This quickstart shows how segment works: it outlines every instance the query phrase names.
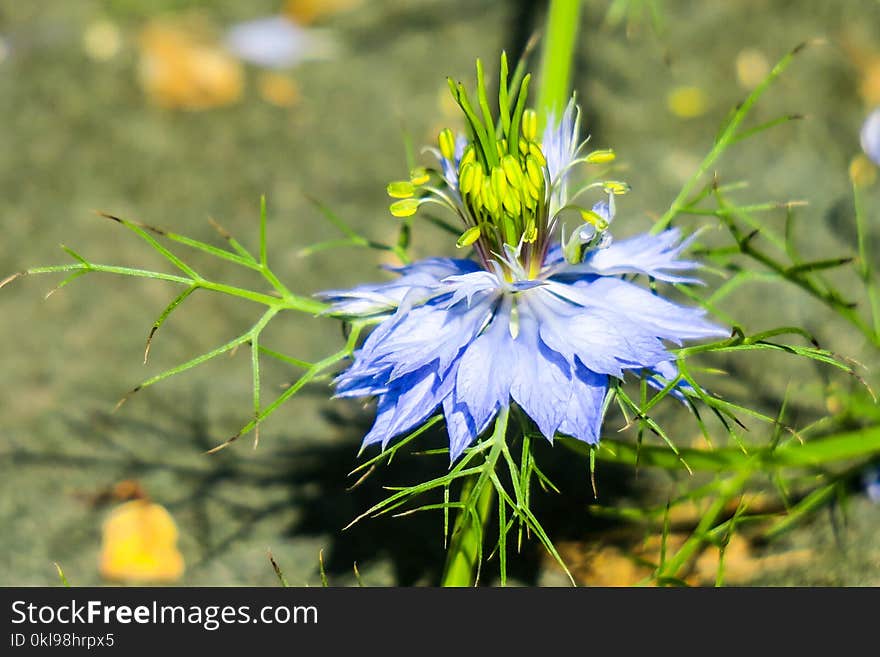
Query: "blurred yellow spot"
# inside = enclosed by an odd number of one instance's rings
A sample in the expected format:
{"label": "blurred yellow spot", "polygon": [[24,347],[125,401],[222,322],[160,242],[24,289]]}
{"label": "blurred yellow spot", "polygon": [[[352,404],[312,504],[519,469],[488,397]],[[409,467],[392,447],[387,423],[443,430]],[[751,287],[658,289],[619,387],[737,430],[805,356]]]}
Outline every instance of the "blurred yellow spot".
{"label": "blurred yellow spot", "polygon": [[184,572],[184,560],[176,546],[178,532],[173,519],[163,506],[139,499],[122,504],[111,511],[103,526],[103,542],[100,560],[100,571],[103,578],[110,580],[137,583],[169,583],[178,580]]}
{"label": "blurred yellow spot", "polygon": [[700,116],[706,112],[708,103],[704,92],[699,87],[691,86],[682,86],[674,89],[667,95],[667,105],[670,112],[680,118],[694,118]]}
{"label": "blurred yellow spot", "polygon": [[877,168],[864,154],[859,154],[853,158],[849,166],[849,175],[854,184],[860,187],[865,187],[869,186],[875,182],[877,175]]}
{"label": "blurred yellow spot", "polygon": [[758,86],[767,76],[770,70],[769,64],[765,56],[759,50],[753,49],[744,49],[738,54],[735,62],[737,79],[740,85],[744,88],[750,90]]}
{"label": "blurred yellow spot", "polygon": [[92,59],[98,61],[107,61],[117,55],[121,48],[122,42],[122,36],[117,26],[112,22],[105,20],[99,20],[88,25],[83,33],[82,42],[85,53]]}
{"label": "blurred yellow spot", "polygon": [[875,106],[880,104],[880,58],[873,58],[870,62],[862,71],[862,80],[860,85],[859,92],[863,99],[870,105]]}
{"label": "blurred yellow spot", "polygon": [[144,29],[141,36],[140,80],[151,101],[163,107],[199,110],[230,104],[241,97],[243,85],[243,74],[241,65],[238,61],[196,30],[185,25],[166,22],[153,22]]}
{"label": "blurred yellow spot", "polygon": [[354,8],[360,4],[360,0],[286,0],[282,12],[299,24],[306,25],[338,13]]}
{"label": "blurred yellow spot", "polygon": [[836,41],[840,46],[850,62],[857,70],[860,80],[858,92],[868,107],[875,107],[880,105],[880,55],[876,47],[876,36],[870,31],[873,27],[869,21],[864,21],[862,26],[851,25],[849,29],[844,30]]}
{"label": "blurred yellow spot", "polygon": [[263,100],[279,107],[293,107],[299,100],[300,96],[298,86],[294,80],[289,77],[282,74],[271,72],[263,72],[258,76],[257,81],[258,91]]}

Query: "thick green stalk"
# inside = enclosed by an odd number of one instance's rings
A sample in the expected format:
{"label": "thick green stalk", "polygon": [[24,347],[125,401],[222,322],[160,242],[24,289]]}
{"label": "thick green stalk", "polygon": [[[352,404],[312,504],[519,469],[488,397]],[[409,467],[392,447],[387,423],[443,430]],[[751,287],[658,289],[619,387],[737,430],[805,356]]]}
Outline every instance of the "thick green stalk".
{"label": "thick green stalk", "polygon": [[542,129],[549,114],[559,117],[571,95],[571,82],[573,57],[579,25],[580,0],[551,0],[549,8],[543,44],[538,99],[539,129]]}
{"label": "thick green stalk", "polygon": [[510,407],[501,410],[496,418],[492,436],[488,438],[491,447],[484,463],[480,467],[481,471],[465,483],[461,495],[461,508],[455,525],[444,571],[441,581],[441,586],[452,587],[472,586],[476,583],[478,570],[483,551],[484,536],[496,495],[495,486],[492,480],[499,458],[504,451]]}
{"label": "thick green stalk", "polygon": [[[482,549],[483,535],[490,516],[495,498],[495,491],[493,485],[483,485],[475,506],[479,522],[472,516],[464,512],[459,514],[454,530],[441,583],[445,587],[467,587],[475,584],[475,575]],[[461,498],[466,501],[474,492],[474,487],[480,475],[475,475],[471,480],[465,483]]]}

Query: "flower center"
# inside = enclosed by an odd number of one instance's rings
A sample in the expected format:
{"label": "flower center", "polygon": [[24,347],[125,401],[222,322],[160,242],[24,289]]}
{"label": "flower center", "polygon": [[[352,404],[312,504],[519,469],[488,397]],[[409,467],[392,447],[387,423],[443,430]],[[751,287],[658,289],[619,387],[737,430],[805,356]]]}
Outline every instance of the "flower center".
{"label": "flower center", "polygon": [[[509,84],[506,56],[502,55],[497,103],[499,110],[497,118],[491,113],[481,61],[477,60],[477,103],[473,104],[462,84],[448,79],[450,89],[465,118],[467,137],[456,137],[448,127],[439,133],[436,154],[441,166],[440,172],[422,169],[412,172],[410,180],[393,182],[388,187],[388,194],[397,200],[390,207],[393,216],[408,218],[424,203],[436,203],[451,209],[461,219],[465,228],[456,242],[458,248],[472,247],[486,269],[493,270],[493,261],[500,266],[506,280],[533,279],[540,274],[561,213],[567,210],[579,211],[583,224],[571,233],[572,239],[563,252],[567,259],[581,257],[584,245],[593,245],[607,228],[610,219],[571,202],[590,187],[602,187],[607,194],[622,194],[628,187],[623,183],[607,181],[593,183],[571,195],[567,194],[566,179],[571,169],[579,163],[602,164],[614,161],[613,150],[597,150],[583,156],[584,142],[578,140],[579,115],[572,100],[560,121],[549,127],[539,139],[539,116],[526,106],[531,75],[526,75],[517,83]],[[432,173],[440,178],[440,186],[433,182]]]}

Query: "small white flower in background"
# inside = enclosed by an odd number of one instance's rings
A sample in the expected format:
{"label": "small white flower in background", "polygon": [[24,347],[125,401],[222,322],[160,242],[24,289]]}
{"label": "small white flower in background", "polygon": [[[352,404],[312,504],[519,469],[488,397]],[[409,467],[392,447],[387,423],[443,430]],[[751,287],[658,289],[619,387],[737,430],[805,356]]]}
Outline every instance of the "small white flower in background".
{"label": "small white flower in background", "polygon": [[873,111],[868,117],[863,125],[861,132],[861,144],[862,148],[868,157],[876,164],[880,167],[880,108]]}
{"label": "small white flower in background", "polygon": [[271,16],[244,22],[233,25],[227,33],[225,42],[228,49],[241,60],[260,66],[279,69],[292,67],[304,61],[328,59],[336,55],[339,47],[327,31],[303,27],[282,16]]}

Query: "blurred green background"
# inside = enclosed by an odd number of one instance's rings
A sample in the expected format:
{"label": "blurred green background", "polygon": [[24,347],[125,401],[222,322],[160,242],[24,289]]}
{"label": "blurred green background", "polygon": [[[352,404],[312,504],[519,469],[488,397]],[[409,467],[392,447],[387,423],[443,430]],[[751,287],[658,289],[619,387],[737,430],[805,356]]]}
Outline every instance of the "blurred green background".
{"label": "blurred green background", "polygon": [[[303,259],[302,246],[339,236],[307,199],[315,196],[372,239],[393,240],[397,226],[387,210],[386,182],[406,175],[404,132],[417,144],[431,142],[439,128],[456,120],[446,96],[445,76],[470,80],[475,56],[494,63],[502,47],[516,55],[543,18],[544,3],[477,0],[367,0],[314,16],[302,2],[299,18],[334,46],[322,61],[307,61],[279,73],[237,63],[214,70],[218,106],[201,109],[176,108],[174,92],[153,87],[141,77],[145,59],[156,54],[156,18],[212,44],[234,23],[279,13],[281,0],[198,2],[194,0],[0,0],[0,277],[40,264],[65,262],[64,243],[97,262],[168,269],[137,237],[94,213],[102,210],[220,244],[207,219],[213,218],[248,246],[255,246],[260,194],[269,198],[270,263],[293,291],[304,294],[381,277],[382,253],[363,250],[329,251]],[[186,567],[182,585],[271,585],[277,582],[265,556],[270,547],[292,584],[319,584],[318,554],[323,548],[332,584],[354,584],[353,562],[358,562],[365,584],[426,584],[442,564],[441,517],[371,521],[341,534],[341,527],[379,498],[381,485],[415,480],[404,464],[350,493],[347,488],[369,412],[328,399],[326,383],[289,402],[264,425],[256,452],[248,438],[214,457],[202,454],[249,420],[250,387],[248,355],[223,358],[142,392],[113,414],[114,403],[138,381],[238,335],[254,321],[257,308],[206,293],[194,295],[159,332],[146,367],[140,361],[150,324],[178,291],[164,284],[92,274],[42,301],[56,282],[45,276],[21,279],[0,291],[0,419],[0,585],[55,584],[58,561],[74,585],[99,584],[100,525],[115,502],[107,492],[123,480],[134,480],[176,519]],[[848,168],[857,154],[860,123],[880,98],[880,4],[872,0],[659,1],[660,23],[645,14],[608,22],[609,1],[585,1],[574,83],[594,145],[617,150],[620,176],[634,188],[619,204],[616,235],[643,231],[666,207],[709,148],[719,124],[765,69],[800,41],[823,36],[827,44],[803,54],[755,110],[755,123],[790,112],[807,116],[734,150],[719,166],[723,181],[750,180],[741,197],[755,201],[803,199],[810,204],[799,213],[799,243],[806,257],[852,253],[855,236]],[[856,496],[842,528],[824,513],[771,550],[807,549],[810,559],[755,574],[747,582],[797,584],[880,584],[880,508]],[[859,337],[806,297],[789,289],[757,285],[744,288],[724,305],[752,331],[787,324],[803,324],[827,346],[855,358],[872,358]],[[810,365],[752,359],[730,390],[777,399],[792,380],[807,415],[823,412],[826,380]],[[306,360],[338,350],[343,338],[336,323],[302,317],[279,320],[265,336],[271,346]],[[591,500],[584,467],[548,506],[562,519],[550,533],[578,545],[592,522],[585,508]],[[535,549],[524,557],[518,582],[555,584],[562,582]],[[416,224],[414,254],[454,251],[447,236],[425,222]],[[209,275],[236,281],[221,264],[196,256],[187,260]],[[866,195],[874,246],[879,241],[877,184]],[[269,367],[266,389],[279,391],[292,373]],[[640,495],[664,483],[645,478],[621,495]],[[212,96],[210,84],[195,97]]]}

